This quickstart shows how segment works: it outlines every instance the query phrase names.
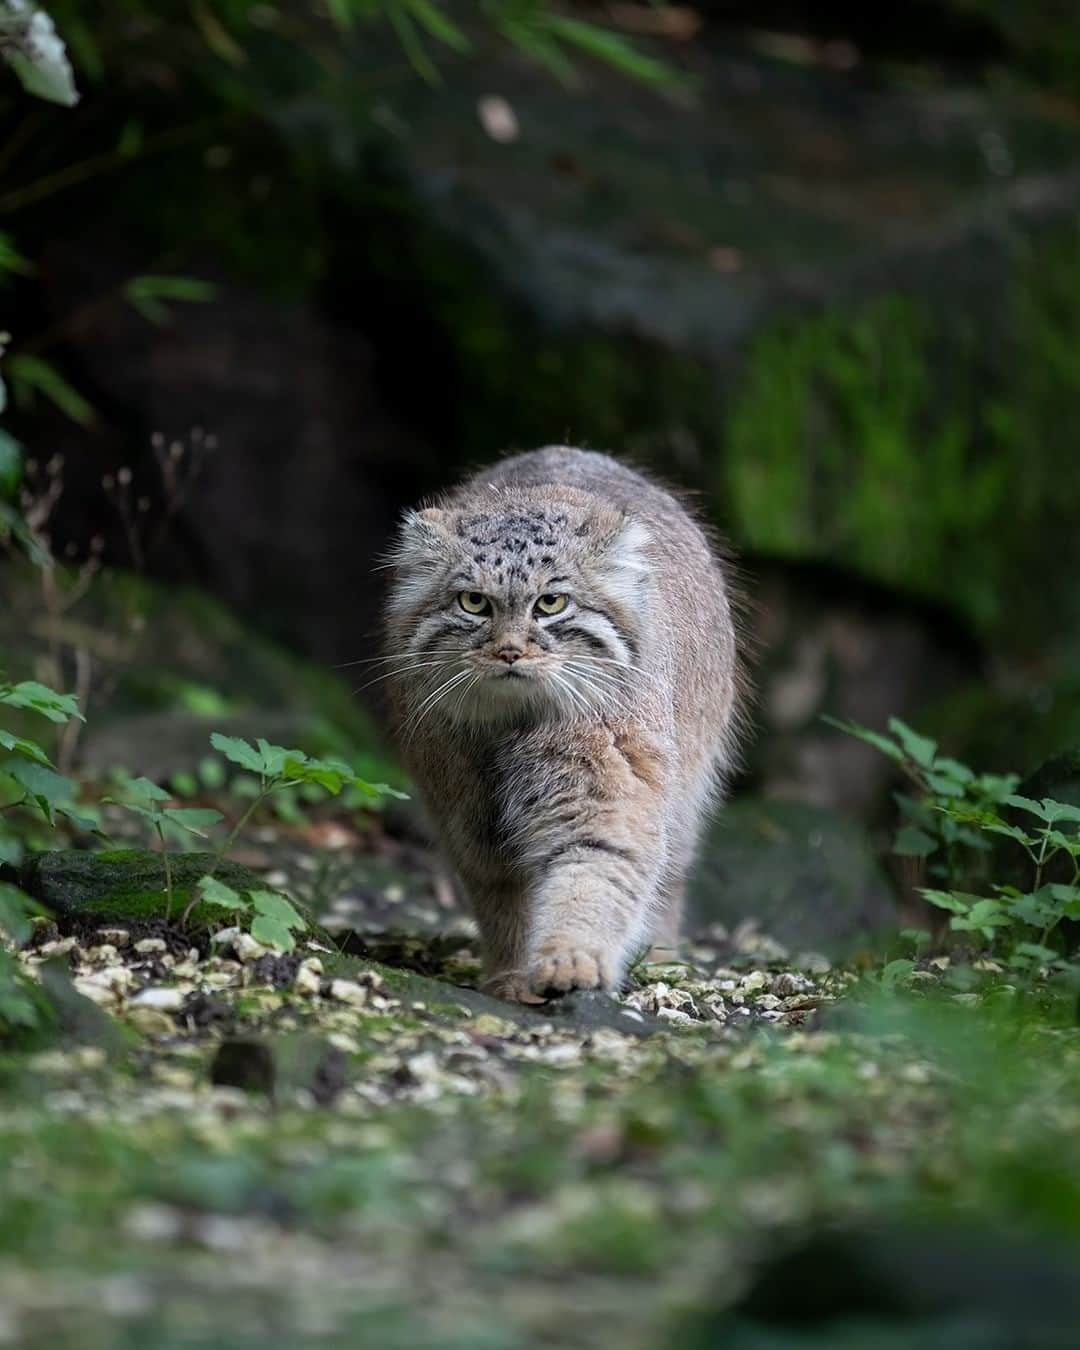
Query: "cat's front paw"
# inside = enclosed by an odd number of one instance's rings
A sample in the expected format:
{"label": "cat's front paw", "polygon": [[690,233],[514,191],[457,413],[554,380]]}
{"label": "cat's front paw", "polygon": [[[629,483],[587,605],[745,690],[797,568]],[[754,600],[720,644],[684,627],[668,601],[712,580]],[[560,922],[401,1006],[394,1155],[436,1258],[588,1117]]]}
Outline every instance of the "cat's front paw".
{"label": "cat's front paw", "polygon": [[492,976],[484,982],[481,987],[483,992],[506,1001],[528,1004],[541,1004],[546,1000],[535,992],[528,977],[519,971],[507,971]]}
{"label": "cat's front paw", "polygon": [[577,989],[610,989],[615,979],[614,965],[601,949],[578,946],[552,941],[540,948],[528,971],[529,984],[534,993],[541,995],[558,995]]}

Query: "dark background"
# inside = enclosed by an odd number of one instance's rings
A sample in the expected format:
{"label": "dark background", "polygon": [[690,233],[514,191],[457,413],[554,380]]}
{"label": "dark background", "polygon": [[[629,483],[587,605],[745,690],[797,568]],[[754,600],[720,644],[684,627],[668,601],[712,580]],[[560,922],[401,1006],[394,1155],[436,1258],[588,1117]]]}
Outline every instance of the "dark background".
{"label": "dark background", "polygon": [[[81,649],[96,673],[86,684],[96,735],[131,712],[291,707],[300,677],[268,675],[267,637],[303,659],[325,711],[332,697],[316,672],[373,654],[380,593],[376,562],[400,509],[502,451],[561,440],[629,455],[692,491],[742,556],[761,698],[743,786],[878,818],[888,811],[888,767],[821,724],[822,711],[878,725],[900,713],[982,767],[1025,771],[1080,737],[1080,455],[1074,445],[1080,396],[1080,31],[1060,4],[937,0],[879,11],[857,4],[449,6],[468,51],[414,30],[419,51],[379,17],[345,28],[311,5],[113,3],[50,6],[73,54],[83,102],[73,111],[27,100],[7,77],[0,89],[0,225],[20,260],[5,269],[0,298],[13,409],[5,424],[29,457],[20,490],[39,503],[50,482],[63,483],[44,527],[55,555],[77,571],[91,558],[141,574],[138,606],[96,575],[81,602],[42,630],[36,581],[12,561],[4,569],[6,662],[26,665],[48,648],[74,681]],[[668,67],[670,81],[620,48],[613,62],[538,38],[548,12],[593,22]],[[512,110],[509,138],[490,135],[492,98]],[[528,40],[507,41],[505,19],[532,15]],[[101,646],[114,624],[138,627],[137,641]]]}

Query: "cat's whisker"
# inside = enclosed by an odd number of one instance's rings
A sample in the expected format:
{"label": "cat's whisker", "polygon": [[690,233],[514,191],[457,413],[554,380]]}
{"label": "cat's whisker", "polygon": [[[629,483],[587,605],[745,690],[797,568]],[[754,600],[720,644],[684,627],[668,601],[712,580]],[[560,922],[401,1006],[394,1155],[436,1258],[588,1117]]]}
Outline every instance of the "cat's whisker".
{"label": "cat's whisker", "polygon": [[471,680],[464,685],[455,702],[452,711],[452,716],[456,716],[460,710],[465,699],[480,680],[481,678],[480,674],[476,672]]}
{"label": "cat's whisker", "polygon": [[577,685],[596,697],[598,706],[605,709],[613,709],[618,707],[620,702],[628,693],[628,687],[624,682],[616,680],[605,672],[589,671],[583,670],[571,661],[565,661],[562,669]]}
{"label": "cat's whisker", "polygon": [[423,702],[401,730],[406,736],[406,745],[410,742],[421,724],[439,702],[472,673],[467,669],[459,671],[442,685]]}
{"label": "cat's whisker", "polygon": [[563,662],[563,669],[575,674],[589,682],[594,682],[602,686],[619,691],[625,691],[628,686],[627,681],[620,679],[609,672],[595,670],[582,667],[572,658]]}
{"label": "cat's whisker", "polygon": [[[405,661],[412,660],[425,653],[412,651],[405,651],[397,653],[366,658],[361,658],[336,665],[332,669],[343,669],[363,664],[384,664],[397,661]],[[427,654],[433,656],[439,656],[443,653],[434,651]]]}
{"label": "cat's whisker", "polygon": [[[574,653],[574,660],[588,663],[615,666],[620,673],[628,689],[636,680],[643,680],[652,685],[654,689],[662,692],[664,688],[662,681],[655,675],[636,666],[629,666],[625,663],[611,658],[604,658],[582,653]],[[615,672],[596,670],[595,675],[606,674],[610,675]]]}
{"label": "cat's whisker", "polygon": [[559,673],[553,673],[552,677],[557,686],[565,690],[570,697],[572,705],[581,710],[587,715],[593,711],[587,699],[567,680],[563,679]]}
{"label": "cat's whisker", "polygon": [[380,681],[412,674],[414,672],[425,668],[444,669],[457,663],[450,660],[431,662],[423,662],[410,666],[399,667],[391,670],[380,672],[351,692],[354,696]]}

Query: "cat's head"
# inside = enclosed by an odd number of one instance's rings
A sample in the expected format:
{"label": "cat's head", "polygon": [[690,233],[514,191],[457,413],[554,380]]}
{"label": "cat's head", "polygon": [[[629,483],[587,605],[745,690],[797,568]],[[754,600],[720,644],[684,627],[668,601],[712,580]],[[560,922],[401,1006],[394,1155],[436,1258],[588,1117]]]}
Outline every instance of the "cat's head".
{"label": "cat's head", "polygon": [[487,721],[531,715],[571,717],[618,706],[627,696],[648,634],[646,612],[651,586],[647,531],[641,524],[570,489],[529,488],[492,490],[467,504],[410,512],[404,519],[392,556],[394,576],[389,605],[392,679],[408,683],[413,708],[465,721]]}

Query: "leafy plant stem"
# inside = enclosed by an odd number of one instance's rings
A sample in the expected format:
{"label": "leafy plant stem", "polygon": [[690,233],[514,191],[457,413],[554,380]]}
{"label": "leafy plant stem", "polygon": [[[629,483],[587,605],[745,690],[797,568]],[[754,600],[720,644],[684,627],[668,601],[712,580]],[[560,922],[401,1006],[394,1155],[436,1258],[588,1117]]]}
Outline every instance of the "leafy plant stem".
{"label": "leafy plant stem", "polygon": [[155,830],[160,842],[166,881],[166,922],[170,921],[173,902],[173,889],[171,865],[168,848],[161,823],[158,820],[155,824]]}
{"label": "leafy plant stem", "polygon": [[267,781],[265,777],[261,780],[259,794],[254,797],[231,830],[223,843],[216,852],[215,860],[207,875],[212,878],[256,810],[275,790],[295,786],[295,782],[279,782],[275,780]]}

